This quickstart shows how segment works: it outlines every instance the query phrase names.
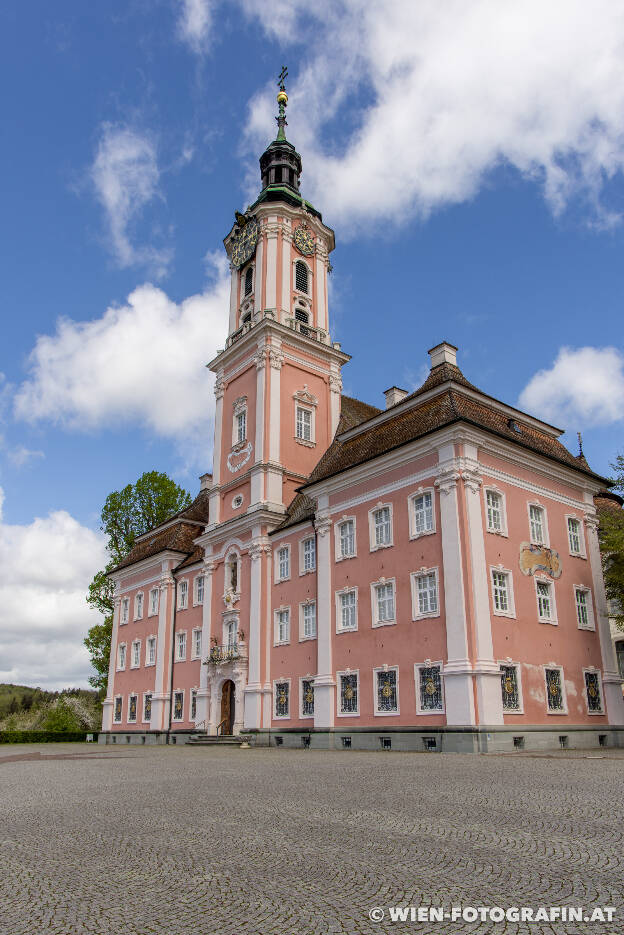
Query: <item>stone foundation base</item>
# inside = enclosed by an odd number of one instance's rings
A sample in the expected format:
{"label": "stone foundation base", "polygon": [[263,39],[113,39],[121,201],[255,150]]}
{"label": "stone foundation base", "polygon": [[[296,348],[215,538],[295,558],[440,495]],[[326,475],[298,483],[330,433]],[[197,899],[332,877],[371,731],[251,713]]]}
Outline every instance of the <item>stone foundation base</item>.
{"label": "stone foundation base", "polygon": [[98,736],[98,744],[110,744],[125,745],[130,744],[143,745],[186,744],[192,736],[198,736],[198,732],[192,730],[184,731],[127,731],[121,730],[119,731],[101,731]]}

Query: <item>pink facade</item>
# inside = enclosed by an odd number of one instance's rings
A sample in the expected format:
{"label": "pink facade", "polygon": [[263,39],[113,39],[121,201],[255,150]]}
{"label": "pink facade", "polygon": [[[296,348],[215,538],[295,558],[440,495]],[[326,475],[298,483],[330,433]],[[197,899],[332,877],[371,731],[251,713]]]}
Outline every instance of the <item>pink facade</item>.
{"label": "pink facade", "polygon": [[559,430],[479,392],[457,368],[456,348],[444,342],[431,350],[431,375],[414,394],[391,388],[384,410],[341,395],[341,368],[350,359],[331,338],[326,278],[335,236],[298,192],[300,158],[282,134],[261,157],[263,192],[224,240],[233,271],[228,335],[224,350],[212,362],[216,399],[214,465],[192,507],[143,537],[113,575],[118,587],[104,728],[109,731],[251,733],[257,742],[293,742],[389,746],[393,736],[402,748],[493,749],[558,741],[561,736],[620,742],[624,711],[609,629],[596,531],[594,498],[605,482],[558,442]]}

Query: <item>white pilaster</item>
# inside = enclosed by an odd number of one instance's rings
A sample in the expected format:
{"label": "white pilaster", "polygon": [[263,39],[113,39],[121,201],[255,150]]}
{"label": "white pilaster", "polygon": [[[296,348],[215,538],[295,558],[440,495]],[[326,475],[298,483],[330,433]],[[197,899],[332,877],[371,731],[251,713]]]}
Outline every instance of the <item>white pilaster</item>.
{"label": "white pilaster", "polygon": [[444,673],[447,725],[470,725],[475,723],[474,701],[472,683],[472,668],[468,653],[467,628],[458,508],[457,485],[459,474],[455,468],[453,446],[449,445],[439,449],[439,455],[441,464],[438,478],[435,482],[440,497],[441,531],[444,572],[445,611],[448,660],[444,667]]}
{"label": "white pilaster", "polygon": [[286,226],[291,222],[283,222],[282,229],[282,277],[280,301],[281,307],[286,313],[287,317],[291,315],[291,297],[292,291],[291,278],[292,274],[291,265],[291,250],[292,236],[290,228]]}
{"label": "white pilaster", "polygon": [[239,272],[233,264],[230,264],[231,274],[230,310],[229,311],[229,334],[236,330],[236,323],[238,300],[238,284]]}
{"label": "white pilaster", "polygon": [[330,532],[332,523],[328,511],[329,504],[327,495],[323,495],[318,498],[318,511],[315,517],[315,525],[317,537],[317,673],[314,680],[314,728],[330,728],[334,726],[335,708],[335,680],[333,670],[332,635],[331,564],[331,537]]}
{"label": "white pilaster", "polygon": [[269,368],[269,379],[270,383],[269,392],[270,407],[269,412],[269,461],[280,464],[280,445],[281,399],[280,395],[281,379],[281,370],[283,362],[283,354],[280,347],[272,344],[267,350]]}
{"label": "white pilaster", "polygon": [[264,345],[259,348],[255,357],[257,374],[256,401],[256,405],[255,450],[255,463],[263,461],[265,457],[264,452],[265,399],[266,361],[267,356],[265,347]]}
{"label": "white pilaster", "polygon": [[170,701],[166,679],[169,667],[171,647],[166,645],[169,630],[168,623],[174,612],[173,601],[174,578],[169,572],[164,572],[160,580],[160,595],[155,680],[151,711],[150,730],[167,730]]}
{"label": "white pilaster", "polygon": [[258,537],[253,540],[249,553],[251,561],[250,589],[249,636],[248,680],[244,691],[244,727],[251,729],[261,728],[262,722],[261,645],[262,578],[263,560],[270,550],[267,537]]}
{"label": "white pilaster", "polygon": [[200,685],[197,695],[197,709],[196,724],[204,723],[204,730],[208,727],[210,691],[208,683],[208,666],[203,663],[209,654],[211,631],[212,605],[212,582],[216,564],[207,556],[204,561],[203,569],[204,581],[204,601],[202,609],[202,657],[200,671]]}
{"label": "white pilaster", "polygon": [[277,308],[277,241],[278,235],[277,218],[270,217],[269,220],[269,225],[267,229],[267,239],[266,243],[267,247],[266,282],[265,290],[266,298],[265,307],[271,309]]}
{"label": "white pilaster", "polygon": [[332,372],[329,377],[330,391],[330,439],[333,439],[335,433],[339,422],[341,407],[342,380],[339,372]]}
{"label": "white pilaster", "polygon": [[262,714],[262,728],[271,728],[272,708],[271,662],[271,651],[273,639],[271,590],[272,586],[273,564],[272,549],[266,554],[265,569],[265,592],[266,596],[265,607],[265,669],[261,676],[263,680],[262,693],[263,697]]}
{"label": "white pilaster", "polygon": [[324,259],[317,253],[315,260],[315,272],[316,294],[317,316],[318,328],[328,331],[326,300],[325,292],[326,264]]}
{"label": "white pilaster", "polygon": [[261,232],[256,249],[255,274],[254,309],[255,313],[259,313],[265,307],[262,302],[263,272],[263,264],[264,238]]}
{"label": "white pilaster", "polygon": [[111,730],[112,725],[114,698],[114,680],[116,668],[117,650],[118,633],[121,599],[119,594],[116,594],[114,598],[113,620],[112,622],[111,645],[106,698],[103,703],[102,722],[102,730],[106,731]]}
{"label": "white pilaster", "polygon": [[619,677],[613,644],[611,638],[610,627],[601,558],[598,537],[598,520],[595,513],[586,513],[585,518],[587,549],[591,566],[594,598],[596,606],[597,630],[600,643],[602,666],[602,679],[605,709],[608,717],[609,724],[619,726],[624,725],[624,700],[621,687],[623,681]]}

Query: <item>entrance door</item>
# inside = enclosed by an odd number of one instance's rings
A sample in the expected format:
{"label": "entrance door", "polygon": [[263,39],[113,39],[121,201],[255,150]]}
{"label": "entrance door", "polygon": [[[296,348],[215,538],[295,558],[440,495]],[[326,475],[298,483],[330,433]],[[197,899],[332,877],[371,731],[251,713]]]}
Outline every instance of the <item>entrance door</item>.
{"label": "entrance door", "polygon": [[220,721],[221,723],[220,734],[232,735],[233,731],[233,727],[235,718],[235,687],[232,680],[226,680],[223,684],[222,690],[221,709],[221,716]]}

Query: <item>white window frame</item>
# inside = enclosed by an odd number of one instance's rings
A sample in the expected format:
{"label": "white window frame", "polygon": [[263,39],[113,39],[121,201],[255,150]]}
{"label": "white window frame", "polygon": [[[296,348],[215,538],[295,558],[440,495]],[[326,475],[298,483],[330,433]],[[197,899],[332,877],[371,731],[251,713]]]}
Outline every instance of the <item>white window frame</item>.
{"label": "white window frame", "polygon": [[[306,535],[305,537],[299,540],[299,576],[316,572],[316,539],[315,535]],[[313,542],[314,556],[314,562],[313,566],[309,568],[305,568],[305,561],[306,557],[305,544],[310,541]]]}
{"label": "white window frame", "polygon": [[[159,612],[159,588],[155,587],[150,589],[149,594],[148,617],[153,616],[157,616]],[[152,597],[153,594],[156,594],[156,598],[155,602]],[[155,609],[153,608],[155,603]]]}
{"label": "white window frame", "polygon": [[[392,547],[394,545],[393,528],[393,504],[389,502],[383,503],[379,502],[368,511],[369,527],[369,535],[370,551],[373,552],[378,550]],[[376,534],[375,513],[383,509],[389,509],[390,540],[386,543],[376,544]]]}
{"label": "white window frame", "polygon": [[[294,416],[295,420],[294,429],[294,437],[297,442],[304,445],[312,446],[316,444],[315,429],[315,406],[304,403],[297,399],[295,402],[295,407]],[[309,427],[310,431],[310,439],[298,434],[299,416],[299,411],[308,413],[310,417]],[[303,419],[301,424],[304,425]]]}
{"label": "white window frame", "polygon": [[524,708],[522,684],[521,664],[512,660],[507,659],[498,661],[499,668],[500,667],[504,666],[509,668],[513,667],[516,671],[516,680],[518,688],[519,709],[510,709],[502,708],[503,715],[513,715],[524,714]]}
{"label": "white window frame", "polygon": [[[385,717],[400,716],[399,670],[399,665],[394,666],[384,666],[373,668],[373,704],[374,716]],[[397,711],[380,711],[378,708],[378,700],[377,683],[379,674],[386,674],[389,672],[396,672],[396,687]]]}
{"label": "white window frame", "polygon": [[135,594],[134,603],[134,619],[135,621],[139,620],[143,618],[144,604],[144,591],[139,591]]}
{"label": "white window frame", "polygon": [[[291,608],[286,604],[274,609],[274,646],[289,645],[291,640]],[[280,639],[280,614],[287,613],[288,615],[288,631],[286,639]]]}
{"label": "white window frame", "polygon": [[[113,724],[119,724],[123,722],[123,695],[115,695],[113,701]],[[118,719],[116,716],[116,709],[118,701],[121,702],[120,707],[120,715]]]}
{"label": "white window frame", "polygon": [[[127,655],[127,644],[124,642],[118,644],[117,651],[116,667],[116,671],[126,671]],[[121,665],[121,651],[123,648],[123,665]]]}
{"label": "white window frame", "polygon": [[316,714],[303,714],[303,703],[304,699],[303,694],[303,681],[312,682],[315,696],[314,701],[314,706],[316,711],[316,694],[314,684],[314,675],[305,676],[299,677],[299,719],[309,719],[313,720]]}
{"label": "white window frame", "polygon": [[177,589],[178,593],[177,610],[184,610],[188,608],[188,596],[189,586],[188,578],[179,580]]}
{"label": "white window frame", "polygon": [[[175,632],[175,662],[182,662],[186,661],[188,648],[187,643],[187,630],[180,630]],[[182,637],[184,646],[184,652],[180,654],[180,643]]]}
{"label": "white window frame", "polygon": [[[130,660],[130,669],[135,669],[140,668],[141,662],[141,641],[142,640],[138,639],[133,640],[131,645]],[[135,662],[135,657],[136,655],[137,661]],[[135,647],[137,648],[135,652]]]}
{"label": "white window frame", "polygon": [[[549,716],[555,716],[568,715],[567,691],[566,690],[564,672],[563,666],[553,663],[548,663],[542,666],[546,696],[545,702],[546,704],[546,711]],[[563,708],[560,710],[551,710],[548,703],[549,691],[548,682],[546,674],[547,670],[559,670],[562,695]]]}
{"label": "white window frame", "polygon": [[[542,575],[534,575],[534,583],[536,599],[536,609],[539,622],[552,625],[558,625],[557,609],[556,605],[555,588],[553,580]],[[539,591],[538,586],[539,584],[548,586],[551,611],[551,616],[547,617],[541,616],[539,608]]]}
{"label": "white window frame", "polygon": [[[201,658],[202,650],[202,627],[197,627],[192,629],[191,654],[191,659],[197,659]],[[199,652],[197,652],[197,648],[196,644],[198,634],[199,636]]]}
{"label": "white window frame", "polygon": [[[133,724],[137,723],[138,719],[138,693],[134,692],[130,692],[128,696],[127,717],[127,724]],[[132,697],[136,699],[136,716],[133,718],[130,717],[131,707],[131,701]]]}
{"label": "white window frame", "polygon": [[[292,693],[291,678],[279,678],[274,680],[273,681],[273,719],[278,721],[289,720],[291,719],[292,704]],[[288,714],[286,715],[282,714],[278,716],[277,712],[277,684],[288,684]]]}
{"label": "white window frame", "polygon": [[[171,720],[178,723],[184,721],[185,699],[185,689],[176,689],[173,693],[171,700]],[[175,715],[175,695],[182,694],[182,703],[181,710],[182,712],[181,717],[177,718]]]}
{"label": "white window frame", "polygon": [[[578,629],[586,631],[596,631],[594,612],[592,592],[590,588],[585,585],[574,584],[573,589],[575,613]],[[578,614],[577,593],[582,591],[586,596],[586,605],[588,620],[587,625],[581,625]]]}
{"label": "white window frame", "polygon": [[[335,562],[345,561],[357,557],[357,524],[355,515],[343,515],[334,525]],[[350,554],[342,554],[342,539],[340,531],[342,525],[348,522],[353,522],[353,552]]]}
{"label": "white window frame", "polygon": [[[423,662],[414,664],[414,677],[416,710],[416,714],[420,716],[437,716],[445,714],[445,692],[444,665],[441,660],[426,660]],[[422,669],[439,667],[440,671],[440,679],[442,707],[436,710],[422,709],[420,698],[420,673]]]}
{"label": "white window frame", "polygon": [[[317,629],[318,625],[317,616],[316,600],[312,599],[299,603],[299,642],[313,640],[317,638]],[[305,607],[314,606],[314,633],[311,635],[305,635]]]}
{"label": "white window frame", "polygon": [[[421,488],[408,495],[407,500],[408,506],[409,536],[410,540],[422,538],[424,536],[435,534],[437,530],[435,488],[431,487]],[[418,532],[416,529],[416,500],[427,495],[431,495],[432,527]]]}
{"label": "white window frame", "polygon": [[[335,591],[336,633],[352,633],[358,631],[358,590],[357,586],[350,586]],[[346,628],[342,626],[342,605],[341,596],[354,592],[355,598],[355,626],[351,628]]]}
{"label": "white window frame", "polygon": [[[497,486],[492,484],[488,484],[483,487],[484,521],[485,531],[490,534],[508,537],[507,511],[506,500],[506,495],[504,491]],[[496,495],[501,498],[501,530],[490,527],[487,497],[488,492]]]}
{"label": "white window frame", "polygon": [[[197,699],[198,689],[195,687],[190,689],[189,696],[189,715],[188,720],[194,722],[196,721],[197,717]],[[193,701],[195,701],[195,712],[192,711],[193,705]]]}
{"label": "white window frame", "polygon": [[[440,592],[438,567],[425,568],[423,567],[417,571],[410,573],[411,592],[412,600],[412,621],[429,618],[436,618],[440,617]],[[419,600],[418,579],[430,575],[434,575],[435,580],[436,600],[437,607],[435,611],[430,611],[423,613],[420,611]]]}
{"label": "white window frame", "polygon": [[[370,583],[371,603],[371,618],[373,627],[389,626],[396,625],[397,621],[397,603],[396,582],[395,578],[383,578]],[[378,611],[377,588],[381,586],[386,586],[391,584],[393,591],[394,615],[393,619],[381,621],[379,619]]]}
{"label": "white window frame", "polygon": [[[513,574],[510,569],[498,566],[490,566],[490,589],[492,612],[493,615],[514,619],[516,618],[515,606],[514,589]],[[494,573],[499,573],[507,575],[509,609],[505,611],[496,608],[494,588]]]}
{"label": "white window frame", "polygon": [[[193,584],[193,606],[203,606],[203,602],[205,593],[205,575],[202,573],[195,576]],[[199,596],[200,580],[202,583],[202,590],[201,601]]]}
{"label": "white window frame", "polygon": [[[550,548],[550,543],[547,508],[540,502],[536,500],[532,501],[527,501],[527,516],[528,522],[529,542],[533,545],[541,545],[547,548]],[[531,524],[531,508],[541,509],[543,522],[542,523],[543,541],[538,543],[534,539],[532,535]]]}
{"label": "white window frame", "polygon": [[[247,396],[239,397],[234,403],[232,414],[232,448],[244,444],[248,437],[249,425],[249,418],[247,402]],[[239,416],[243,417],[244,421],[244,435],[239,438]]]}
{"label": "white window frame", "polygon": [[[227,553],[224,560],[224,598],[228,595],[240,595],[241,591],[242,563],[240,554],[236,548],[231,548]],[[231,583],[231,567],[235,559],[236,569],[236,590],[233,589]]]}
{"label": "white window frame", "polygon": [[[247,264],[241,272],[240,277],[241,287],[241,304],[253,296],[255,284],[255,264],[254,262]],[[246,281],[250,270],[251,272],[251,288],[249,292],[246,291]]]}
{"label": "white window frame", "polygon": [[120,625],[127,625],[129,621],[129,607],[130,601],[129,597],[125,597],[121,599],[120,616]]}
{"label": "white window frame", "polygon": [[[293,290],[297,296],[303,296],[311,300],[313,293],[313,270],[311,264],[306,261],[303,257],[295,257],[292,261],[292,280]],[[305,292],[297,288],[296,281],[297,283],[296,268],[298,262],[300,262],[307,267],[307,280],[308,290]]]}
{"label": "white window frame", "polygon": [[[282,542],[277,544],[274,550],[274,583],[278,584],[281,582],[290,580],[292,571],[291,554],[291,544],[286,542]],[[288,574],[283,577],[281,576],[280,563],[280,552],[282,549],[286,549],[288,554]]]}
{"label": "white window frame", "polygon": [[[573,514],[565,514],[565,531],[568,547],[569,554],[573,557],[577,557],[585,559],[587,558],[584,532],[584,526],[583,519],[577,515]],[[570,540],[570,534],[568,524],[569,520],[573,520],[577,522],[579,527],[579,552],[572,551]]]}
{"label": "white window frame", "polygon": [[[145,643],[145,666],[148,667],[155,666],[156,664],[157,639],[156,635],[152,634],[147,637]],[[150,643],[153,639],[154,651],[154,662],[149,661],[149,651]]]}
{"label": "white window frame", "polygon": [[153,702],[153,691],[147,691],[142,693],[142,718],[141,723],[151,723],[151,715],[149,719],[145,719],[145,708],[146,696],[151,696]]}
{"label": "white window frame", "polygon": [[[336,716],[346,718],[360,717],[361,682],[359,669],[351,669],[349,670],[341,670],[336,672]],[[357,683],[357,708],[355,712],[341,712],[341,676],[352,676],[356,675]]]}
{"label": "white window frame", "polygon": [[[584,667],[582,670],[582,674],[583,684],[582,682],[584,701],[585,701],[586,711],[589,716],[603,716],[606,714],[604,692],[601,671],[593,667]],[[585,680],[586,673],[598,676],[598,681],[600,693],[601,707],[600,711],[590,711],[587,693],[587,688]]]}

